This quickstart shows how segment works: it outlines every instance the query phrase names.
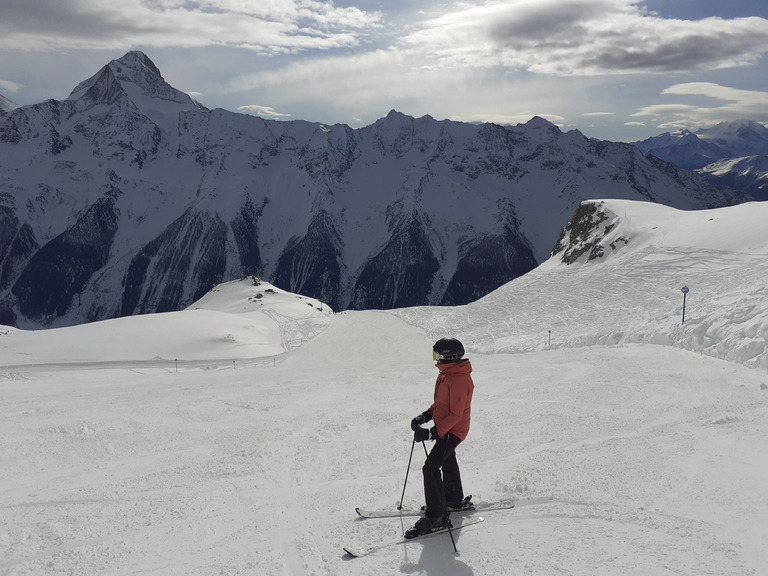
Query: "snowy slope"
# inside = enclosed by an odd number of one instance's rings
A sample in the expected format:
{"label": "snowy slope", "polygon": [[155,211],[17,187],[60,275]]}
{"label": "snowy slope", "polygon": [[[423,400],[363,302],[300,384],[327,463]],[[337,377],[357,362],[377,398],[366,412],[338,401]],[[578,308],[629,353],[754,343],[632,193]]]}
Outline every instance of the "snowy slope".
{"label": "snowy slope", "polygon": [[[30,333],[7,328],[0,333],[0,461],[0,573],[11,575],[106,574],[374,575],[407,573],[449,576],[514,574],[592,576],[757,576],[768,566],[767,403],[765,351],[747,357],[737,340],[765,341],[767,232],[761,204],[703,212],[683,212],[644,203],[608,201],[594,203],[607,218],[568,244],[603,242],[604,256],[564,265],[561,252],[532,273],[465,307],[331,313],[317,302],[247,280],[224,284],[184,312],[131,318],[131,327],[111,321]],[[399,502],[411,446],[410,419],[429,405],[435,374],[429,350],[436,334],[458,336],[467,344],[476,382],[472,430],[458,452],[466,491],[479,500],[517,498],[517,509],[486,514],[486,522],[457,534],[458,557],[445,536],[394,547],[351,561],[340,548],[396,538],[413,520],[357,520],[354,506],[393,507]],[[417,445],[405,495],[406,506],[422,502],[419,476],[424,450]],[[682,283],[691,287],[686,325],[678,324]]]}
{"label": "snowy slope", "polygon": [[93,363],[108,359],[113,362],[139,361],[166,367],[175,361],[214,360],[230,361],[277,355],[298,348],[314,335],[327,327],[332,310],[317,300],[285,292],[264,281],[248,277],[216,287],[183,313],[164,313],[106,320],[93,329],[86,325],[46,330],[37,332],[0,327],[6,337],[14,343],[13,350],[9,350],[6,363],[14,364],[61,363]]}
{"label": "snowy slope", "polygon": [[[462,334],[478,350],[491,353],[533,351],[551,347],[640,343],[672,345],[753,366],[768,367],[768,309],[766,302],[768,270],[768,236],[764,230],[768,207],[762,203],[750,203],[722,209],[698,211],[681,211],[650,203],[608,200],[597,204],[607,217],[595,228],[597,235],[592,240],[602,247],[603,257],[587,261],[587,255],[568,267],[558,254],[529,274],[506,285],[477,302],[445,312],[431,308],[416,308],[394,312],[408,321],[428,327],[432,337],[449,330]],[[683,285],[688,287],[686,321],[682,324]],[[502,316],[493,311],[510,311]]]}
{"label": "snowy slope", "polygon": [[768,200],[768,154],[742,157],[722,160],[706,166],[696,171],[711,182],[721,186],[726,186],[746,192],[758,200],[763,201]]}

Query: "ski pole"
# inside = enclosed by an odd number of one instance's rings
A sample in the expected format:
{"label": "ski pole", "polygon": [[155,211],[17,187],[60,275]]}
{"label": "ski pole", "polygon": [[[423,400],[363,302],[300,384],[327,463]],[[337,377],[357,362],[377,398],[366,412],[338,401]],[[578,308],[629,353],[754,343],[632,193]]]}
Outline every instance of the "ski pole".
{"label": "ski pole", "polygon": [[[454,549],[454,553],[459,554],[454,537],[452,531],[452,527],[449,519],[448,521],[447,528]],[[435,483],[437,480],[431,467],[427,461],[426,465],[429,468],[433,483]],[[427,450],[425,441],[422,441],[422,443],[427,459],[429,458],[429,454]]]}
{"label": "ski pole", "polygon": [[408,478],[414,449],[416,440],[414,436],[407,469],[405,478],[404,485],[401,497],[400,505],[398,506],[398,510],[402,510],[402,506]]}

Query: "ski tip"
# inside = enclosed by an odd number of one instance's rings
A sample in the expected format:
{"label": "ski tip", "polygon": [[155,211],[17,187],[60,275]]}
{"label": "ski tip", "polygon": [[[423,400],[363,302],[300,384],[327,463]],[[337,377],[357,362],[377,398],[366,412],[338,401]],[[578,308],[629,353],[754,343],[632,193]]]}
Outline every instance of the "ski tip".
{"label": "ski tip", "polygon": [[343,549],[347,556],[352,558],[356,558],[360,556],[361,552],[353,548],[349,548],[345,547]]}
{"label": "ski tip", "polygon": [[361,511],[362,510],[358,507],[356,507],[355,510],[358,515],[362,516]]}

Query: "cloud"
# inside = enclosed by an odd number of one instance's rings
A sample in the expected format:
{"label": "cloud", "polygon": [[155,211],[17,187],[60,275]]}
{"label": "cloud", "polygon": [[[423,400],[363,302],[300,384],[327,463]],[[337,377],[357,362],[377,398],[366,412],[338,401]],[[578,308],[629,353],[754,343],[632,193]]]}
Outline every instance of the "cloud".
{"label": "cloud", "polygon": [[14,93],[25,86],[24,85],[14,82],[0,79],[0,92],[10,93]]}
{"label": "cloud", "polygon": [[380,25],[381,13],[367,12],[354,7],[337,7],[333,3],[313,0],[274,0],[254,2],[243,0],[122,0],[118,2],[104,2],[100,0],[4,0],[3,19],[0,23],[0,48],[34,51],[70,49],[123,49],[136,46],[164,48],[169,47],[234,46],[265,54],[291,53],[314,49],[320,50],[358,45],[365,32]]}
{"label": "cloud", "polygon": [[291,114],[277,112],[272,107],[257,105],[246,105],[238,107],[237,111],[244,113],[272,119],[286,118],[291,116]]}
{"label": "cloud", "polygon": [[308,59],[293,60],[284,66],[252,73],[245,73],[231,79],[227,86],[227,91],[234,92],[249,90],[261,87],[270,87],[283,85],[287,83],[294,83],[298,85],[310,83],[309,89],[314,85],[325,82],[334,83],[334,78],[340,72],[353,80],[361,73],[370,73],[380,68],[385,75],[397,62],[397,55],[390,53],[377,51],[341,56],[325,56]]}
{"label": "cloud", "polygon": [[[662,91],[662,95],[685,97],[686,103],[678,103],[674,102],[645,106],[630,116],[635,117],[648,117],[662,129],[674,129],[712,126],[716,123],[740,119],[752,119],[762,122],[768,121],[768,92],[744,90],[707,82],[693,82],[673,85]],[[688,104],[692,96],[716,101],[719,105]]]}
{"label": "cloud", "polygon": [[378,101],[384,93],[391,95],[399,94],[400,100],[419,93],[427,80],[426,75],[419,76],[416,70],[410,69],[398,54],[385,51],[374,51],[345,56],[328,56],[292,61],[283,67],[242,74],[228,81],[220,90],[224,93],[235,93],[256,90],[265,94],[281,95],[283,104],[311,100],[326,101],[330,99],[337,105],[342,107],[355,104],[362,105],[368,102]]}
{"label": "cloud", "polygon": [[393,108],[414,116],[428,114],[440,119],[449,118],[456,121],[507,124],[526,122],[537,115],[556,123],[563,123],[564,115],[559,99],[561,91],[553,89],[554,82],[548,79],[530,76],[526,78],[498,76],[493,70],[475,69],[457,69],[448,74],[443,70],[417,66],[402,53],[390,50],[377,50],[348,56],[326,55],[309,59],[295,60],[279,68],[246,73],[231,79],[212,91],[233,98],[253,92],[264,102],[280,102],[280,109],[298,115],[294,110],[302,109],[301,117],[358,125],[380,118]]}
{"label": "cloud", "polygon": [[747,108],[761,109],[764,110],[768,109],[768,92],[743,90],[707,82],[692,82],[690,83],[676,84],[664,90],[662,94],[685,95],[701,95],[717,100],[729,102]]}
{"label": "cloud", "polygon": [[106,49],[228,46],[266,55],[293,54],[336,49],[364,51],[384,49],[408,60],[411,66],[423,69],[502,68],[565,76],[689,72],[755,64],[768,50],[768,20],[760,18],[682,20],[665,18],[641,8],[639,0],[492,0],[480,3],[427,4],[423,15],[413,14],[408,26],[398,26],[379,11],[368,11],[352,6],[337,6],[333,2],[313,0],[123,0],[114,3],[101,0],[4,0],[3,18],[0,22],[0,48],[33,51],[81,49]]}
{"label": "cloud", "polygon": [[527,70],[541,74],[570,75],[594,75],[686,72],[755,64],[768,50],[768,20],[756,17],[735,19],[709,18],[698,20],[665,19],[644,11],[632,0],[517,0],[487,2],[480,5],[460,5],[457,9],[425,22],[419,29],[402,39],[402,46],[413,54],[420,54],[433,66],[452,67],[465,66],[498,67]]}

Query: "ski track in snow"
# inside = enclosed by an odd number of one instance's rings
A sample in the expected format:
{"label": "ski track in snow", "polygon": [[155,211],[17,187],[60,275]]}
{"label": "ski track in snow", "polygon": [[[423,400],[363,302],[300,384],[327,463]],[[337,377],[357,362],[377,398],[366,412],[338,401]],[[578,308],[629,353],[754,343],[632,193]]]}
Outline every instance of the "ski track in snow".
{"label": "ski track in snow", "polygon": [[[381,574],[565,574],[758,575],[765,553],[766,489],[764,485],[767,413],[761,375],[752,370],[678,350],[653,346],[577,349],[514,355],[473,355],[478,389],[472,434],[459,453],[466,488],[483,500],[518,497],[517,509],[487,513],[483,526],[456,534],[461,556],[453,556],[448,537],[408,544],[352,561],[343,559],[342,545],[367,545],[399,536],[414,520],[356,520],[355,505],[397,506],[410,448],[408,421],[429,398],[434,367],[406,349],[430,347],[426,335],[372,312],[345,316],[283,363],[227,371],[141,374],[125,370],[39,372],[3,380],[2,527],[3,574]],[[361,342],[354,328],[362,323],[382,334],[406,336],[394,345],[402,361],[387,371],[366,372],[373,342]],[[405,504],[421,503],[420,472],[423,454],[415,452]],[[349,353],[346,373],[327,349],[338,345]]]}

